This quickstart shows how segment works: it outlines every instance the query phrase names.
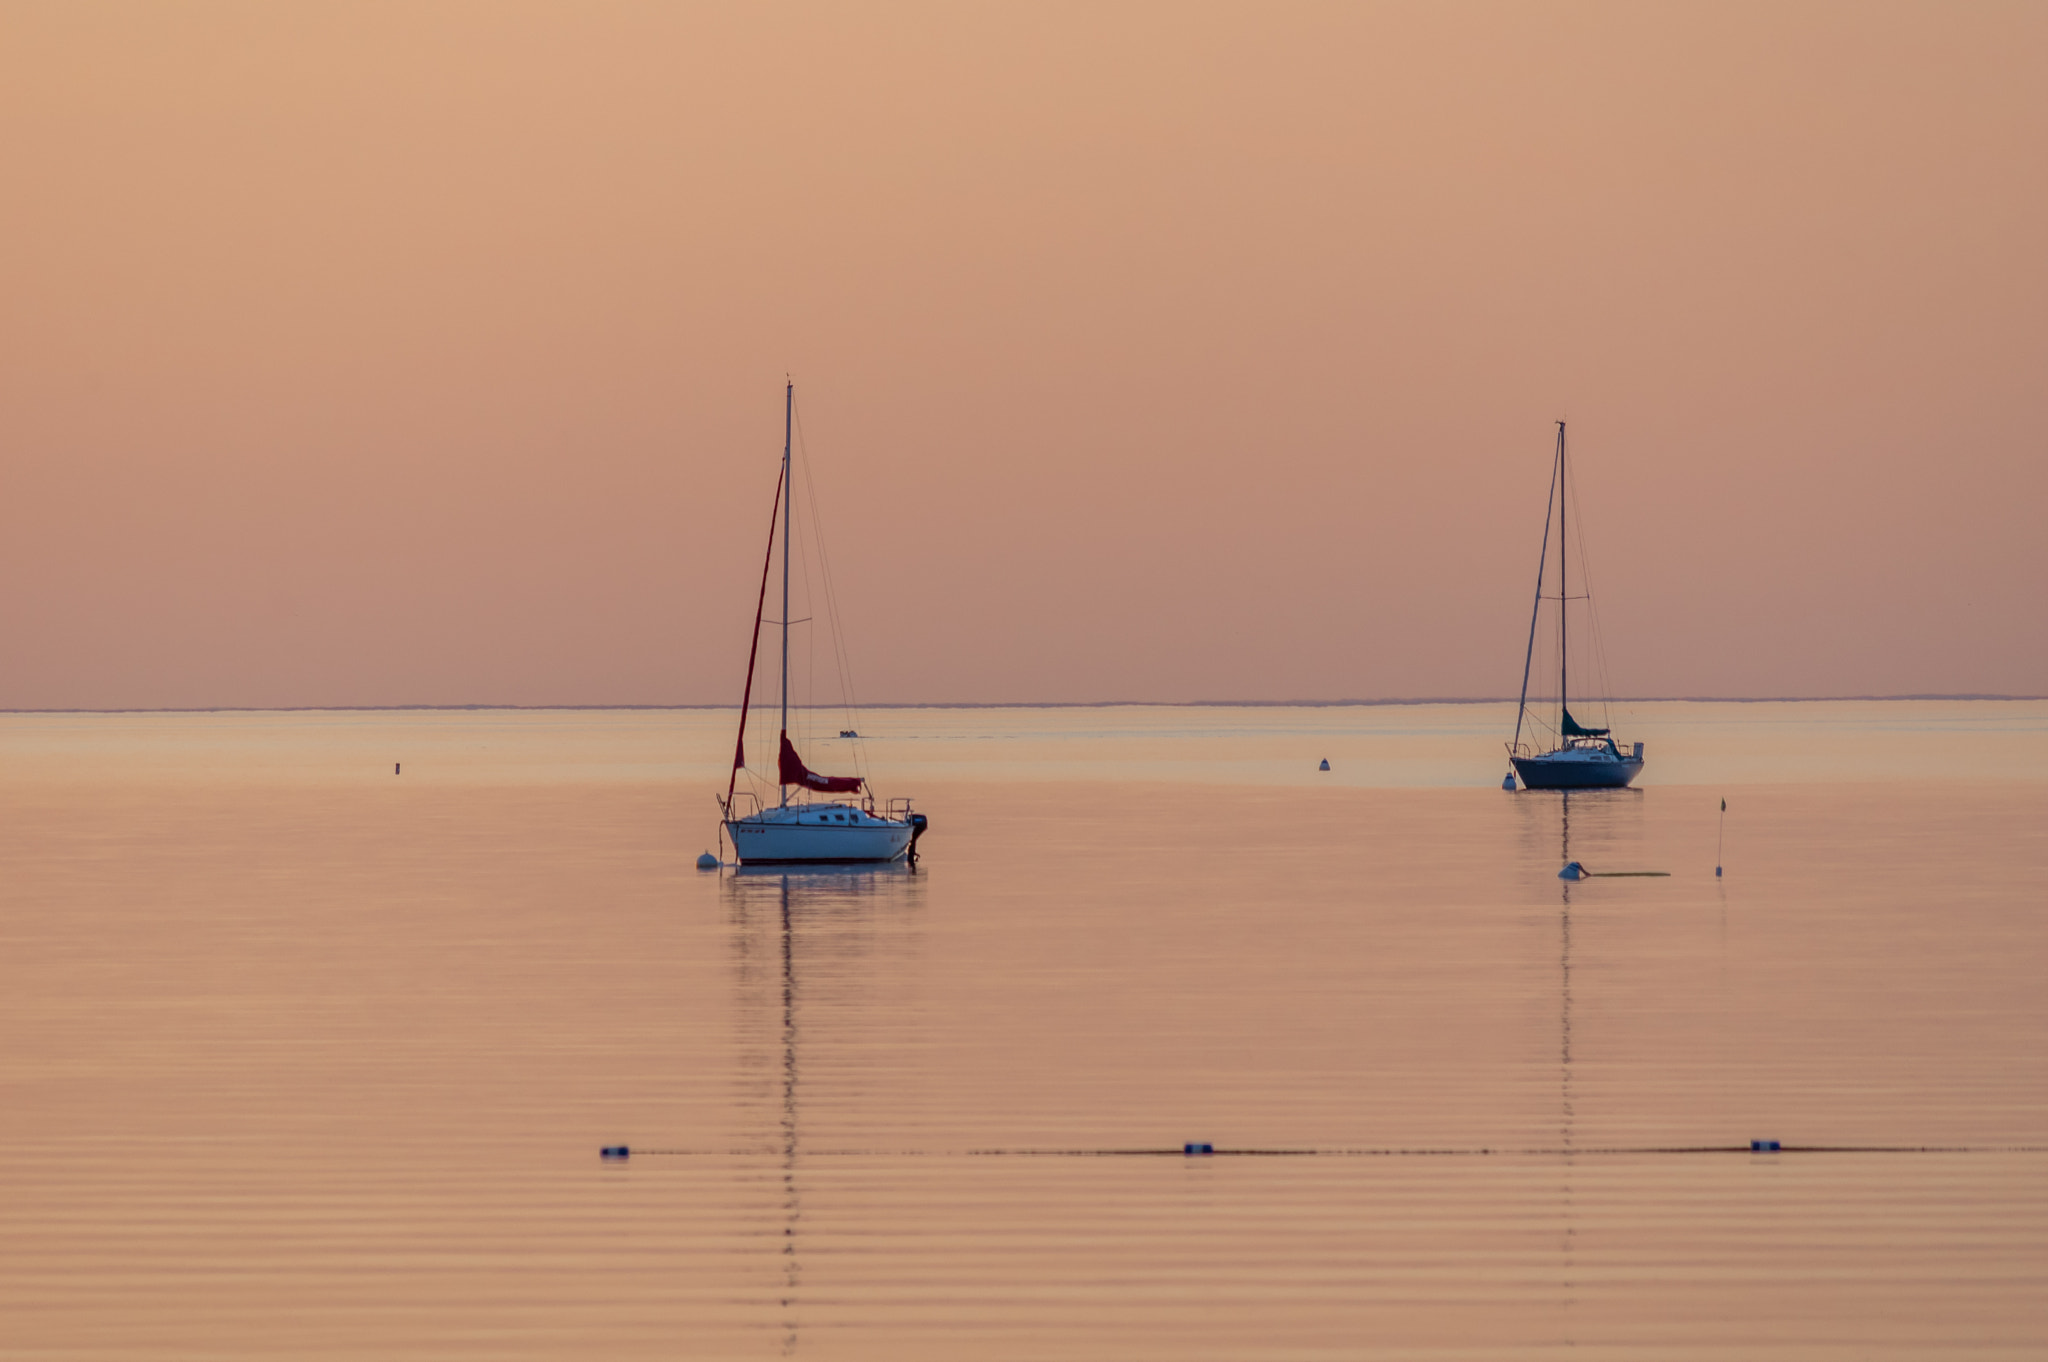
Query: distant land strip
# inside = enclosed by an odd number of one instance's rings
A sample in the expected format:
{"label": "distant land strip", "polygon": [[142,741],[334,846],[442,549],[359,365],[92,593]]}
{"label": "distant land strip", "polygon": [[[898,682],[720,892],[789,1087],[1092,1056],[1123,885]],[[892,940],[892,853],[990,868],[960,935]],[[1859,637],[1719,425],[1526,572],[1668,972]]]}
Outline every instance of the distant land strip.
{"label": "distant land strip", "polygon": [[[845,711],[920,710],[1174,708],[1331,708],[1509,704],[1515,697],[1403,697],[1370,699],[1221,700],[990,701],[912,701],[790,706],[808,712],[841,713]],[[618,704],[545,704],[469,703],[462,704],[165,706],[0,708],[0,714],[163,714],[272,713],[714,711],[739,709],[730,703]],[[1768,704],[1874,702],[2036,702],[2048,700],[2048,695],[1977,693],[1885,695],[1785,696],[1653,696],[1615,697],[1604,702],[1613,705],[1652,703]],[[1555,697],[1541,697],[1546,704]]]}

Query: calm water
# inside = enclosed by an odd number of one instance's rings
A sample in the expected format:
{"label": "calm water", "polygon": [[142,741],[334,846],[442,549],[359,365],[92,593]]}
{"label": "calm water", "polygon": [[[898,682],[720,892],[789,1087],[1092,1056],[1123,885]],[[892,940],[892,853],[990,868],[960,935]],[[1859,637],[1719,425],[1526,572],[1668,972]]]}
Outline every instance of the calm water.
{"label": "calm water", "polygon": [[[2043,1356],[2048,1321],[2048,704],[1638,705],[1616,717],[1650,748],[1643,790],[1571,797],[1501,792],[1501,708],[874,711],[862,724],[883,794],[914,794],[935,826],[917,872],[701,873],[732,716],[716,712],[0,716],[0,1357],[1520,1358],[1552,1351],[1613,1358]],[[1670,878],[1555,879],[1567,854],[1596,870],[1669,870]],[[1717,800],[1727,797],[1726,879],[1714,879]],[[1743,1153],[1752,1137],[1832,1152]]]}

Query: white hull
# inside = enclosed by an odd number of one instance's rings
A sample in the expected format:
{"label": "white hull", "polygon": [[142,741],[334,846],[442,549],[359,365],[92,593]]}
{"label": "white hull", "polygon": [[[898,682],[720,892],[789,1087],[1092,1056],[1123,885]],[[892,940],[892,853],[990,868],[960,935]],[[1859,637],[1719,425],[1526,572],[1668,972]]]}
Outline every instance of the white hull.
{"label": "white hull", "polygon": [[840,804],[798,804],[728,820],[725,825],[740,864],[836,864],[890,862],[905,856],[913,841],[912,823],[878,817],[855,806]]}

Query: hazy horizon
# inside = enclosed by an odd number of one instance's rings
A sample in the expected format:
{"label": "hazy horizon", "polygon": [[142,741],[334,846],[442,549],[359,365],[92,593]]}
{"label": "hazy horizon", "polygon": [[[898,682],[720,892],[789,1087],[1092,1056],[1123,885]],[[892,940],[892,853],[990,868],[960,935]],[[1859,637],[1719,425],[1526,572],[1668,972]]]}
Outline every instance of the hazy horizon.
{"label": "hazy horizon", "polygon": [[[1619,695],[1754,698],[2048,694],[2048,534],[2048,252],[2048,10],[2030,5],[1550,6],[675,7],[17,4],[0,17],[0,167],[12,187],[0,311],[0,708],[12,710],[717,705],[738,701],[782,430],[782,381],[792,373],[857,691],[911,704],[1286,703],[1289,697],[1513,696],[1520,679],[1555,419],[1568,418],[1612,691]],[[824,649],[797,679],[824,688],[835,667]]]}
{"label": "hazy horizon", "polygon": [[[1449,706],[1514,704],[1516,695],[1309,699],[1199,699],[1177,700],[1119,699],[1046,701],[906,700],[861,701],[856,707],[862,710],[973,709],[1222,708],[1348,708]],[[142,706],[91,708],[1,708],[3,714],[140,714],[494,711],[663,711],[740,710],[740,702],[666,703],[509,703],[483,701],[475,702],[362,704],[352,705]],[[1815,696],[1604,696],[1592,703],[1626,704],[1795,704],[1939,702],[2024,703],[2048,701],[2048,694],[1918,694]],[[791,704],[791,712],[837,712],[846,707],[839,703]],[[1556,697],[1531,695],[1529,704],[1552,703]],[[757,717],[765,707],[758,701],[754,706]]]}

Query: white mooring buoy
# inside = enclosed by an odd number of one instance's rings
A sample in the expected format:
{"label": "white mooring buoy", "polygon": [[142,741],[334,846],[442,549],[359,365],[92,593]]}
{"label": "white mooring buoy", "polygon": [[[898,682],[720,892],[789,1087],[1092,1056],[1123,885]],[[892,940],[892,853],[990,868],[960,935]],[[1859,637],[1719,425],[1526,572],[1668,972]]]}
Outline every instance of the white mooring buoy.
{"label": "white mooring buoy", "polygon": [[1332,769],[1327,759],[1323,759],[1320,763],[1318,770],[1326,772]]}
{"label": "white mooring buoy", "polygon": [[1516,788],[1516,778],[1515,773],[1511,770],[1504,778],[1501,787],[1505,791],[1514,791]]}
{"label": "white mooring buoy", "polygon": [[718,858],[706,850],[697,860],[696,865],[699,870],[714,870],[719,868],[721,863]]}
{"label": "white mooring buoy", "polygon": [[1581,863],[1577,861],[1570,861],[1565,864],[1558,874],[1558,878],[1570,881],[1576,881],[1585,877],[1586,873]]}

